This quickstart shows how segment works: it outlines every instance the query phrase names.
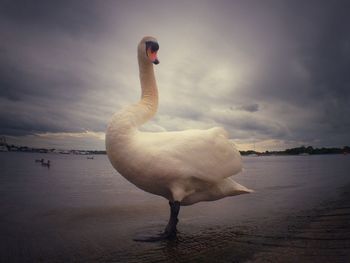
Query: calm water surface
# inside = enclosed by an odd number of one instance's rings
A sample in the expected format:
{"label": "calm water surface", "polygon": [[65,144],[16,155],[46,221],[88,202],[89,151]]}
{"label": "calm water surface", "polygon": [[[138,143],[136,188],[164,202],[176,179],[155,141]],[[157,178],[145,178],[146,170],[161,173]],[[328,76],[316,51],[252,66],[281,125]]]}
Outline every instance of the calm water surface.
{"label": "calm water surface", "polygon": [[[247,157],[243,158],[245,168],[243,173],[235,177],[238,182],[257,191],[252,194],[227,198],[214,202],[205,202],[181,208],[178,240],[155,243],[141,243],[132,241],[133,237],[143,234],[152,235],[161,231],[167,222],[168,214],[168,205],[165,199],[143,192],[128,182],[113,169],[105,155],[96,156],[92,161],[83,156],[48,154],[11,153],[0,153],[0,208],[0,262],[187,262],[191,261],[208,262],[241,262],[248,260],[253,254],[266,250],[266,237],[275,237],[271,245],[275,244],[292,230],[297,228],[305,222],[300,219],[339,197],[344,187],[350,183],[350,156],[337,155],[319,156],[257,157]],[[39,158],[50,159],[52,164],[49,169],[33,162]]]}

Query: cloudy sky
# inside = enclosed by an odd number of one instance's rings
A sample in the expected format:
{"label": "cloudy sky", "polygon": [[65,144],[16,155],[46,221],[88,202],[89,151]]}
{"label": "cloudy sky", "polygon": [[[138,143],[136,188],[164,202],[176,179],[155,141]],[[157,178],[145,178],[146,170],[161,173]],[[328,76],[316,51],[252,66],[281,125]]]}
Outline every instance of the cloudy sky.
{"label": "cloudy sky", "polygon": [[160,106],[156,117],[143,129],[155,131],[199,128],[204,129],[216,126],[225,126],[240,149],[271,150],[305,145],[322,146],[342,146],[350,144],[350,5],[344,1],[209,1],[202,0],[174,1],[24,1],[2,0],[0,7],[0,134],[6,136],[8,142],[22,145],[68,149],[104,149],[104,132],[111,115],[124,106],[138,101],[140,94],[136,56],[136,46],[144,35],[153,35],[158,39],[160,47],[159,56],[160,64],[155,67],[160,95]]}

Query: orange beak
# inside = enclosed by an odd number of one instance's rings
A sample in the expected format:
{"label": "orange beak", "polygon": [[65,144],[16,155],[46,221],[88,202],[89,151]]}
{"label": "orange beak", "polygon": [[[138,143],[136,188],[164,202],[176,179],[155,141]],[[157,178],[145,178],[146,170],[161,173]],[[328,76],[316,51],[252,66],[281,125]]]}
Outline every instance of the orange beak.
{"label": "orange beak", "polygon": [[157,51],[152,51],[151,48],[148,48],[147,51],[147,55],[151,62],[155,64],[159,64],[159,61],[157,55]]}

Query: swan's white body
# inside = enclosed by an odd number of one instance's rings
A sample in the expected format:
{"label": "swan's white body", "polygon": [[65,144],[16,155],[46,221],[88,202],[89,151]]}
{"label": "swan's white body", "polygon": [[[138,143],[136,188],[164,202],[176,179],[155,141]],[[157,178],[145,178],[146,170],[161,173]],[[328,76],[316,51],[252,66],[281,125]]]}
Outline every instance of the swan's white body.
{"label": "swan's white body", "polygon": [[128,180],[145,191],[162,196],[171,201],[177,201],[184,205],[188,205],[202,201],[210,201],[220,199],[224,197],[248,193],[253,191],[231,180],[231,176],[240,172],[242,167],[241,157],[239,152],[228,138],[228,133],[222,128],[217,127],[206,130],[189,130],[174,132],[139,132],[138,127],[153,117],[157,110],[158,102],[158,93],[152,64],[145,53],[145,41],[156,40],[147,36],[140,43],[138,47],[138,56],[142,94],[140,102],[124,109],[114,115],[107,129],[106,136],[106,148],[109,159],[116,170]]}

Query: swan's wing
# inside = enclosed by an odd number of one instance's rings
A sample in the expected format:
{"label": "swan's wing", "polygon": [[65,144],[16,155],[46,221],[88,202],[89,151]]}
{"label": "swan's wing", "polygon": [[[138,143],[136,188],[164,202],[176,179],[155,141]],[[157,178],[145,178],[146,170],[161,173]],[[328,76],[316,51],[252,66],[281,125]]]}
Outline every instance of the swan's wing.
{"label": "swan's wing", "polygon": [[241,171],[242,166],[240,153],[229,139],[225,130],[221,128],[213,128],[208,130],[189,130],[177,132],[161,132],[157,133],[139,132],[136,137],[135,142],[137,146],[144,154],[148,154],[147,162],[151,162],[150,166],[154,168],[153,171],[160,171],[176,177],[183,177],[196,178],[202,181],[210,182],[231,176]]}

